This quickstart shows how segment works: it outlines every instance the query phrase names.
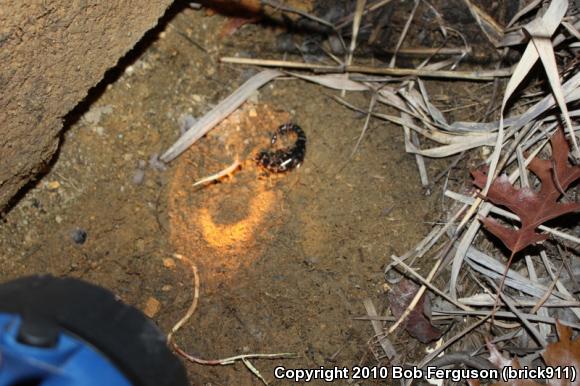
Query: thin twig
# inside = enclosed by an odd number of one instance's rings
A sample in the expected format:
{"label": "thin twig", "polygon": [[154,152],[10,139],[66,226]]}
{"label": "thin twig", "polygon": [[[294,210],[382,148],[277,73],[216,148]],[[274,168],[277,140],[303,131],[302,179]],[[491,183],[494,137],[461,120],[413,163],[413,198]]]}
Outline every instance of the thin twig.
{"label": "thin twig", "polygon": [[[518,317],[532,336],[542,347],[546,347],[547,343],[541,334],[532,326],[530,322],[523,313],[521,313],[509,298],[502,290],[501,283],[499,287],[495,285],[494,280],[487,278],[491,286],[496,289],[497,293],[501,299],[507,306],[512,312],[512,313]],[[494,311],[493,309],[494,316],[498,307],[494,306]]]}
{"label": "thin twig", "polygon": [[377,94],[373,93],[369,104],[369,108],[366,117],[361,133],[350,155],[350,158],[352,158],[358,149],[367,130],[370,123],[370,119],[371,119],[376,102],[377,98]]}
{"label": "thin twig", "polygon": [[423,368],[435,358],[442,352],[458,340],[486,322],[491,316],[491,313],[482,312],[481,315],[484,315],[484,318],[483,318],[462,331],[451,338],[438,348],[433,351],[428,355],[419,363],[418,367]]}
{"label": "thin twig", "polygon": [[188,264],[192,270],[193,278],[193,284],[194,292],[192,301],[186,313],[172,328],[167,337],[168,344],[179,354],[189,361],[195,363],[205,365],[231,365],[238,361],[242,361],[250,371],[261,379],[264,384],[267,384],[256,368],[249,362],[249,359],[269,359],[292,358],[296,357],[296,354],[292,353],[260,354],[249,354],[239,355],[222,359],[206,360],[189,354],[180,347],[174,340],[174,336],[178,331],[191,317],[195,311],[199,300],[200,286],[200,280],[197,267],[190,259],[183,255],[178,254],[174,254],[174,257]]}
{"label": "thin twig", "polygon": [[237,158],[232,164],[220,171],[216,173],[209,176],[203,178],[199,180],[192,185],[193,187],[213,181],[219,180],[220,179],[225,176],[230,175],[242,164],[240,162]]}
{"label": "thin twig", "polygon": [[399,68],[374,67],[357,65],[341,66],[319,64],[277,60],[271,60],[247,58],[223,57],[219,60],[223,63],[254,65],[266,67],[293,68],[298,69],[323,71],[333,73],[356,73],[377,74],[399,76],[416,76],[432,78],[459,79],[478,81],[487,81],[495,79],[497,77],[509,77],[511,74],[511,69],[505,69],[486,71],[455,71],[435,70],[421,69]]}
{"label": "thin twig", "polygon": [[471,310],[471,308],[450,297],[437,288],[432,284],[420,275],[414,270],[397,257],[391,254],[391,259],[395,261],[394,267],[399,266],[403,268],[414,277],[430,289],[435,293],[456,306],[461,309],[466,310]]}
{"label": "thin twig", "polygon": [[295,8],[282,4],[277,1],[273,0],[261,0],[261,3],[283,12],[292,13],[302,16],[306,18],[314,21],[331,29],[335,33],[341,44],[344,51],[346,52],[346,45],[342,36],[336,26],[329,22],[323,19],[299,9]]}
{"label": "thin twig", "polygon": [[[577,330],[580,330],[580,323],[569,322],[564,320],[560,320],[555,318],[549,317],[543,317],[538,315],[519,313],[522,315],[528,320],[534,322],[544,323],[554,325],[559,322],[563,325],[570,327]],[[489,310],[481,311],[447,310],[433,309],[431,314],[435,316],[444,315],[458,315],[481,316],[491,316]],[[519,317],[512,312],[508,311],[497,311],[495,315],[497,319],[498,318],[503,318],[518,319]]]}
{"label": "thin twig", "polygon": [[395,52],[393,55],[389,64],[389,67],[393,68],[395,65],[397,54],[397,53],[403,42],[406,36],[411,23],[413,19],[417,9],[420,2],[419,0],[415,0],[415,3],[406,23],[399,39],[395,48]]}
{"label": "thin twig", "polygon": [[[403,313],[399,318],[396,323],[391,326],[388,331],[388,335],[389,334],[393,333],[399,326],[409,316],[412,311],[416,306],[421,298],[424,294],[427,287],[424,283],[419,289],[410,303]],[[432,280],[439,267],[444,259],[443,256],[436,261],[429,274],[425,280],[429,282]]]}

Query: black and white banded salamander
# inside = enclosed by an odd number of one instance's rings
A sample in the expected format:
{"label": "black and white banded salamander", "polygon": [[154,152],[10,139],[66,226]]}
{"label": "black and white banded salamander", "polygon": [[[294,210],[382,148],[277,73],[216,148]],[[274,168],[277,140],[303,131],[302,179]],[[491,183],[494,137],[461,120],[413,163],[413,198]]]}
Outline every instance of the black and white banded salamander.
{"label": "black and white banded salamander", "polygon": [[260,166],[269,171],[275,173],[280,173],[289,171],[300,166],[304,159],[306,151],[306,136],[304,132],[298,125],[291,123],[287,123],[280,126],[271,138],[271,146],[275,145],[279,136],[294,134],[297,138],[295,142],[291,147],[272,151],[262,151],[256,156],[256,161]]}

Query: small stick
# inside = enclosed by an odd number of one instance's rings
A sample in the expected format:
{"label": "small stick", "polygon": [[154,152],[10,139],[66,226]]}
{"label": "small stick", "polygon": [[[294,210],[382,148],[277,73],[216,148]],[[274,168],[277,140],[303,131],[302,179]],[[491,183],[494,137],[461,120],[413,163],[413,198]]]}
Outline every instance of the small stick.
{"label": "small stick", "polygon": [[373,110],[375,106],[377,98],[377,94],[373,92],[370,102],[369,107],[363,127],[360,135],[350,155],[351,160],[353,156],[354,156],[358,149],[367,130],[370,123],[370,120],[373,114]]}
{"label": "small stick", "polygon": [[533,307],[530,311],[530,313],[534,314],[541,308],[551,295],[555,287],[557,282],[559,279],[564,264],[562,264],[557,274],[555,280],[554,278],[548,289],[542,297]]}
{"label": "small stick", "polygon": [[191,317],[194,313],[198,304],[200,289],[200,280],[197,267],[190,259],[182,255],[175,253],[174,257],[189,264],[191,268],[193,276],[193,282],[194,292],[191,304],[186,313],[172,328],[167,337],[168,344],[179,354],[189,361],[195,363],[206,365],[228,365],[233,364],[237,361],[241,360],[251,372],[259,378],[263,383],[267,385],[267,383],[256,368],[247,359],[254,359],[258,358],[265,359],[292,358],[296,357],[296,354],[290,353],[264,354],[251,354],[239,355],[223,359],[207,360],[191,355],[186,352],[174,341],[173,337],[177,332]]}
{"label": "small stick", "polygon": [[[539,333],[525,316],[524,314],[520,312],[510,299],[503,293],[501,283],[498,289],[495,285],[494,280],[487,278],[489,283],[497,290],[497,293],[501,299],[518,319],[522,320],[521,321],[531,334],[534,339],[543,347],[547,347],[547,343],[543,336]],[[495,316],[496,309],[499,307],[495,307],[492,311]]]}
{"label": "small stick", "polygon": [[[416,278],[424,285],[426,286],[438,295],[442,297],[446,300],[460,308],[465,311],[474,311],[471,307],[451,298],[433,285],[428,281],[417,273],[400,259],[393,255],[390,257],[395,261],[396,265],[400,265]],[[501,327],[507,328],[511,327],[504,323],[500,322],[496,322],[497,325]]]}
{"label": "small stick", "polygon": [[414,18],[417,9],[420,2],[419,0],[415,0],[415,4],[410,14],[399,39],[395,48],[395,52],[393,55],[389,64],[389,67],[393,68],[395,65],[398,50],[399,50],[406,36],[411,23]]}
{"label": "small stick", "polygon": [[[569,322],[564,320],[561,320],[550,317],[545,317],[534,314],[525,314],[520,312],[526,319],[532,322],[536,322],[554,325],[558,322],[573,329],[580,330],[580,323]],[[484,316],[489,319],[490,315],[490,311],[477,311],[449,310],[444,310],[434,309],[432,312],[434,316],[447,315],[456,315],[479,316]],[[507,311],[497,311],[495,315],[498,318],[503,318],[520,319],[513,312]]]}
{"label": "small stick", "polygon": [[[416,306],[421,298],[425,292],[427,287],[424,283],[419,289],[409,305],[394,325],[389,328],[388,333],[389,334],[393,333],[399,326],[409,315]],[[426,282],[430,282],[433,278],[439,267],[444,259],[443,256],[437,260],[426,279],[425,278]]]}
{"label": "small stick", "polygon": [[[380,322],[374,319],[370,319],[373,328],[381,346],[389,359],[393,359],[397,354],[396,350],[389,339],[385,336],[381,336],[383,327]],[[369,317],[372,318],[379,316],[371,299],[366,298],[362,301]]]}
{"label": "small stick", "polygon": [[461,309],[466,310],[472,310],[471,308],[461,303],[447,295],[437,288],[432,284],[420,275],[414,270],[397,257],[391,254],[391,259],[395,261],[394,268],[398,265],[402,267],[409,273],[418,280],[424,285],[443,298],[456,306]]}
{"label": "small stick", "polygon": [[[414,48],[402,48],[397,51],[397,54],[401,56],[428,56],[430,57],[436,55],[448,55],[452,56],[459,55],[467,53],[471,53],[471,49],[459,48],[439,48],[419,47]],[[396,52],[393,50],[385,50],[384,52],[388,54],[393,54]]]}
{"label": "small stick", "polygon": [[480,320],[459,333],[450,339],[438,348],[433,351],[422,360],[417,367],[422,368],[424,367],[446,349],[462,337],[486,322],[491,316],[491,313],[488,313]]}
{"label": "small stick", "polygon": [[488,71],[454,71],[438,70],[399,68],[374,67],[357,65],[341,66],[319,64],[290,61],[229,57],[223,57],[219,60],[224,63],[255,65],[267,67],[277,67],[324,71],[338,73],[350,73],[354,72],[359,73],[388,75],[399,76],[419,76],[433,78],[437,78],[460,79],[478,81],[487,81],[495,79],[497,77],[511,77],[512,69],[503,69]]}
{"label": "small stick", "polygon": [[337,27],[331,23],[323,19],[311,14],[296,8],[290,7],[273,0],[261,0],[261,4],[269,6],[279,11],[297,14],[321,24],[333,30],[340,42],[343,49],[346,51],[346,45]]}
{"label": "small stick", "polygon": [[353,22],[352,35],[348,54],[346,62],[347,66],[352,64],[353,55],[356,47],[361,18],[362,16],[366,1],[367,0],[357,0]]}
{"label": "small stick", "polygon": [[231,165],[220,171],[216,173],[209,176],[203,178],[199,180],[192,185],[193,187],[213,181],[218,180],[223,177],[227,175],[231,175],[241,164],[239,160],[237,158]]}

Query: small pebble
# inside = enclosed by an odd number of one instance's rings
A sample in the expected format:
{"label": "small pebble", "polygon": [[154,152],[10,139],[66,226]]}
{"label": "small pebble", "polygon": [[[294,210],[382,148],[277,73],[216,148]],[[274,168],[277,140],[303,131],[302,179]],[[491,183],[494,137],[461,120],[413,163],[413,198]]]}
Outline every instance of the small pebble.
{"label": "small pebble", "polygon": [[55,220],[58,224],[62,223],[63,220],[61,216],[57,215],[55,218]]}
{"label": "small pebble", "polygon": [[111,114],[113,111],[113,105],[106,105],[105,106],[93,107],[83,115],[83,120],[89,124],[96,125],[100,122],[103,115]]}
{"label": "small pebble", "polygon": [[139,185],[142,184],[145,176],[145,171],[142,169],[137,169],[134,174],[132,180],[132,181],[135,185]]}
{"label": "small pebble", "polygon": [[73,231],[71,235],[72,239],[76,244],[81,245],[85,243],[87,238],[87,232],[82,229],[78,228]]}
{"label": "small pebble", "polygon": [[164,258],[163,260],[163,264],[166,268],[170,268],[171,269],[175,268],[175,260],[171,258]]}
{"label": "small pebble", "polygon": [[161,303],[154,297],[149,297],[146,302],[145,307],[143,311],[145,315],[146,315],[150,318],[152,318],[159,312]]}
{"label": "small pebble", "polygon": [[53,191],[58,189],[60,186],[60,182],[58,181],[51,181],[49,182],[48,182],[46,186],[47,186],[48,190],[49,190]]}
{"label": "small pebble", "polygon": [[145,249],[146,243],[145,245],[145,240],[141,239],[138,239],[135,243],[136,250],[139,252],[143,252]]}
{"label": "small pebble", "polygon": [[182,114],[178,119],[180,134],[183,134],[194,125],[197,119],[190,114]]}
{"label": "small pebble", "polygon": [[159,154],[155,153],[150,156],[149,161],[149,166],[155,170],[159,171],[163,171],[167,170],[167,166],[164,162],[159,159]]}

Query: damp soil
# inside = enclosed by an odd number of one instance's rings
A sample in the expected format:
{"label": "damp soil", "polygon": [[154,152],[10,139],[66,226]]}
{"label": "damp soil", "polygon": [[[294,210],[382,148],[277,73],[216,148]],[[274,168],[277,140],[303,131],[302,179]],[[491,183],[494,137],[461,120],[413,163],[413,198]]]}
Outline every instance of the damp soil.
{"label": "damp soil", "polygon": [[[219,56],[251,54],[237,48],[238,43],[246,49],[252,41],[275,44],[276,28],[247,24],[231,35],[223,35],[230,19],[186,8],[171,18],[155,35],[92,94],[91,100],[69,117],[71,123],[62,137],[59,153],[43,177],[27,190],[2,221],[0,232],[1,281],[39,273],[81,278],[110,289],[123,300],[145,311],[166,333],[187,310],[193,297],[191,269],[173,256],[177,253],[189,257],[200,270],[201,290],[197,311],[178,334],[177,341],[185,351],[208,360],[250,353],[296,353],[296,359],[254,360],[253,364],[272,385],[285,383],[274,379],[273,368],[281,365],[291,368],[314,368],[326,366],[378,365],[371,323],[354,318],[366,315],[363,301],[370,298],[380,314],[388,314],[384,268],[392,254],[403,254],[425,235],[441,213],[441,192],[427,195],[421,186],[414,157],[404,151],[403,134],[398,126],[372,120],[358,150],[351,156],[366,117],[348,109],[329,98],[340,93],[294,79],[281,79],[270,83],[222,123],[165,168],[155,158],[177,139],[186,121],[202,116],[254,73],[256,69],[219,63]],[[268,148],[271,134],[280,124],[290,121],[300,124],[307,136],[306,156],[300,167],[287,173],[267,174],[253,160],[257,152]],[[240,363],[229,366],[203,366],[188,363],[187,367],[192,385],[257,385],[261,382]],[[474,85],[458,85],[450,95],[448,86],[428,83],[438,107],[469,104]],[[425,347],[400,330],[392,337],[396,349],[408,358],[424,355]],[[224,169],[237,160],[241,165],[232,173],[216,182],[194,187],[195,181]],[[359,106],[367,106],[371,97],[363,93],[347,93],[346,99]],[[435,176],[443,164],[431,161],[428,172]]]}

